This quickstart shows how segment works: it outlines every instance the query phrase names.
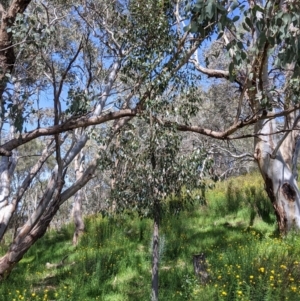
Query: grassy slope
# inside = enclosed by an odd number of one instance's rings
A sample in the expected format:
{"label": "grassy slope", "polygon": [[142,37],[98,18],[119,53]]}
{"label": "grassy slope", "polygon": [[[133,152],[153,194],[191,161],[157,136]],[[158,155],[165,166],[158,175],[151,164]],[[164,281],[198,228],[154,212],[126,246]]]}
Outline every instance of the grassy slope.
{"label": "grassy slope", "polygon": [[[263,191],[260,177],[254,174],[233,179],[229,182],[219,183],[214,190],[207,193],[207,206],[201,206],[192,212],[181,213],[178,217],[165,218],[162,224],[161,237],[160,300],[229,300],[293,300],[300,300],[300,267],[299,263],[300,238],[294,233],[285,238],[281,238],[276,235],[275,219],[271,213],[271,207]],[[95,216],[86,220],[86,233],[77,248],[71,246],[72,226],[68,226],[58,233],[50,232],[29,251],[7,280],[0,287],[0,300],[98,300],[109,301],[128,300],[133,301],[150,300],[151,264],[150,248],[151,242],[151,221],[128,216],[111,219]],[[204,252],[207,259],[210,278],[208,285],[201,285],[194,275],[191,255]],[[56,269],[45,269],[46,262],[57,263],[61,261],[68,254],[64,267]]]}

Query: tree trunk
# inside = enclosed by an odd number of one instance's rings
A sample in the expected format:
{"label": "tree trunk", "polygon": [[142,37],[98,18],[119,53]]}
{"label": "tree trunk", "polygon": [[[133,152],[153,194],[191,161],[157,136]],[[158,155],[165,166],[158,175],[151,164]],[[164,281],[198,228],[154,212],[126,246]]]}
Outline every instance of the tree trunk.
{"label": "tree trunk", "polygon": [[291,150],[295,151],[296,147],[296,135],[292,131],[281,141],[277,141],[274,134],[276,125],[274,120],[266,122],[264,121],[259,122],[256,127],[256,133],[263,134],[255,139],[255,157],[264,180],[267,193],[273,205],[275,212],[280,233],[284,234],[294,227],[296,228],[300,228],[300,195],[295,176],[293,173],[292,161]]}
{"label": "tree trunk", "polygon": [[[41,156],[35,165],[31,168],[29,172],[13,197],[10,203],[8,202],[10,190],[11,167],[16,164],[10,164],[11,166],[8,165],[11,159],[7,157],[2,157],[2,162],[0,165],[0,172],[1,176],[0,177],[2,180],[0,184],[0,239],[2,239],[8,226],[9,222],[17,207],[24,194],[43,165],[44,163],[55,150],[55,149],[51,142],[43,151]],[[36,207],[35,205],[34,209],[35,211]],[[3,166],[3,171],[1,170]]]}
{"label": "tree trunk", "polygon": [[13,68],[15,61],[15,56],[11,40],[12,34],[7,32],[8,27],[13,24],[14,18],[5,18],[3,16],[1,21],[0,28],[0,70],[1,68],[0,77],[0,94],[1,104],[2,102],[2,96],[4,92],[6,86],[7,80],[6,74],[10,74]]}
{"label": "tree trunk", "polygon": [[79,190],[76,194],[74,198],[75,198],[74,202],[73,211],[73,218],[75,226],[75,230],[73,236],[73,245],[77,245],[80,237],[84,232],[85,225],[84,224],[82,216],[82,204],[83,194],[82,190]]}
{"label": "tree trunk", "polygon": [[9,161],[10,163],[9,157],[3,157],[1,158],[0,167],[0,179],[1,183],[0,184],[0,238],[2,238],[4,233],[5,233],[7,226],[12,214],[13,210],[14,209],[9,206],[8,200],[10,192],[11,178],[10,174],[9,173]]}
{"label": "tree trunk", "polygon": [[153,233],[153,237],[152,242],[153,240],[152,251],[152,301],[158,301],[158,293],[159,277],[158,279],[159,273],[159,243],[159,204],[157,200],[154,203],[154,214]]}
{"label": "tree trunk", "polygon": [[[62,185],[64,183],[58,183],[54,181],[53,185],[56,187],[54,193],[52,193],[45,191],[44,196],[45,199],[49,194],[51,197],[51,202],[50,204],[41,199],[37,209],[27,222],[23,225],[15,238],[6,254],[0,258],[0,281],[8,276],[15,265],[21,260],[24,255],[35,242],[44,235],[52,219],[58,210],[60,205],[61,205],[72,196],[78,192],[93,176],[97,166],[97,158],[85,169],[83,176],[70,187],[65,190],[61,193]],[[39,218],[35,218],[40,211],[39,207],[43,206],[42,214]],[[42,203],[48,204],[45,208]],[[51,185],[48,183],[50,190]],[[49,182],[53,182],[51,178]]]}
{"label": "tree trunk", "polygon": [[[28,250],[38,239],[44,235],[51,220],[50,218],[46,219],[41,219],[38,223],[30,233],[30,235],[27,235],[23,240],[18,242],[16,238],[11,245],[9,249],[5,255],[1,257],[0,262],[0,279],[1,281],[7,277],[11,272],[15,265],[21,260],[24,255]],[[54,210],[56,211],[50,214],[53,215],[58,211]]]}
{"label": "tree trunk", "polygon": [[[293,165],[296,148],[296,144],[299,131],[296,128],[299,121],[298,116],[299,112],[296,111],[284,117],[285,121],[284,128],[286,131],[278,140],[276,119],[265,120],[261,119],[255,125],[255,131],[256,137],[254,141],[255,145],[255,158],[257,162],[265,183],[265,188],[273,206],[277,220],[278,228],[281,234],[285,234],[292,228],[300,229],[300,195],[295,175],[293,172]],[[260,59],[264,63],[261,72],[261,77],[257,74],[257,80],[261,81],[261,91],[269,101],[274,100],[270,92],[270,85],[268,71],[268,59]],[[267,109],[260,104],[257,100],[253,111],[264,113]],[[290,102],[288,95],[288,86],[285,87],[286,97],[285,102],[287,106]],[[250,99],[256,100],[255,89],[249,92]],[[291,77],[292,73],[286,73],[287,78]],[[288,66],[292,71],[292,65]]]}
{"label": "tree trunk", "polygon": [[25,11],[31,0],[15,0],[10,2],[10,7],[5,11],[1,12],[0,17],[1,15],[0,30],[0,71],[1,69],[0,76],[0,99],[2,105],[2,96],[4,92],[6,86],[7,78],[7,74],[10,75],[14,66],[15,61],[15,57],[14,48],[12,45],[12,33],[7,30],[14,22],[17,14],[21,14]]}
{"label": "tree trunk", "polygon": [[[73,245],[77,245],[79,240],[79,237],[83,234],[84,230],[84,224],[82,216],[82,202],[84,197],[83,194],[83,190],[81,189],[75,194],[74,199],[73,212],[73,216],[75,227],[75,229],[73,237]],[[85,157],[83,153],[83,151],[82,151],[76,156],[75,161],[75,167],[76,181],[82,177],[84,169],[84,163]]]}
{"label": "tree trunk", "polygon": [[53,217],[56,213],[59,208],[60,199],[60,195],[61,185],[59,185],[58,190],[55,195],[53,201],[52,206],[49,206],[42,216],[35,225],[32,229],[27,235],[23,235],[25,224],[20,231],[11,244],[9,249],[5,255],[0,258],[0,281],[4,280],[9,275],[16,264],[21,260],[24,255],[33,244],[40,238],[44,235]]}
{"label": "tree trunk", "polygon": [[297,161],[299,156],[300,146],[300,136],[298,132],[298,136],[297,134],[295,144],[295,149],[292,160],[292,171],[294,176],[297,181],[298,179],[298,174]]}

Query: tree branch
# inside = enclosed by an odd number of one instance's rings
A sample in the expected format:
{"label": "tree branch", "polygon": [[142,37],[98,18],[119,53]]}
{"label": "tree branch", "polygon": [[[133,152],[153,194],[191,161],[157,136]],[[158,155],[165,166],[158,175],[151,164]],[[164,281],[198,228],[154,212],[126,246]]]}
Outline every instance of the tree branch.
{"label": "tree branch", "polygon": [[[244,127],[254,124],[260,120],[268,120],[279,117],[285,116],[289,114],[294,111],[299,109],[300,105],[293,107],[286,110],[276,113],[271,112],[266,114],[256,115],[252,116],[249,120],[240,120],[232,125],[224,131],[216,131],[199,126],[193,126],[181,124],[174,122],[168,121],[164,121],[156,117],[156,121],[164,126],[173,127],[180,131],[186,131],[198,133],[207,136],[217,139],[224,140],[238,139],[252,137],[255,135],[245,135],[238,137],[232,137],[230,136],[238,130]],[[263,134],[258,134],[254,136],[259,136]]]}
{"label": "tree branch", "polygon": [[295,130],[295,128],[297,125],[300,119],[300,115],[298,115],[293,124],[292,128],[285,132],[285,133],[277,144],[271,155],[272,160],[273,159],[275,158],[278,151],[280,147],[284,141],[290,133],[291,131]]}
{"label": "tree branch", "polygon": [[220,70],[216,69],[212,69],[206,68],[200,65],[198,61],[195,59],[190,59],[189,61],[194,64],[195,68],[200,72],[208,76],[209,77],[219,78],[223,78],[228,79],[229,77],[229,71]]}
{"label": "tree branch", "polygon": [[11,155],[11,151],[17,147],[26,143],[36,138],[43,136],[49,136],[61,133],[82,127],[86,127],[101,124],[113,120],[125,117],[136,116],[137,112],[137,109],[127,109],[116,112],[111,112],[101,116],[91,116],[93,117],[83,116],[69,119],[63,123],[58,125],[52,126],[45,128],[36,129],[27,133],[23,133],[17,138],[12,139],[6,143],[0,146],[0,155],[4,156]]}
{"label": "tree branch", "polygon": [[[230,157],[237,159],[241,159],[247,157],[255,158],[254,157],[253,155],[249,153],[245,153],[238,155],[233,154],[233,153],[226,149],[216,145],[211,146],[215,149],[220,150],[229,154]],[[209,150],[209,154],[215,154],[218,152],[210,151]]]}

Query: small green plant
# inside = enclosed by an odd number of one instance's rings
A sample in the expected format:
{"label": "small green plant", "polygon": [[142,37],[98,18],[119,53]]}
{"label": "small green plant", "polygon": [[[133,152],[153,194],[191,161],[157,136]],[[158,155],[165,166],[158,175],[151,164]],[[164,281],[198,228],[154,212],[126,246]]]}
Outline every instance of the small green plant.
{"label": "small green plant", "polygon": [[190,300],[192,299],[199,288],[199,279],[192,274],[187,274],[183,276],[181,288],[182,290],[181,295],[184,301],[185,300]]}

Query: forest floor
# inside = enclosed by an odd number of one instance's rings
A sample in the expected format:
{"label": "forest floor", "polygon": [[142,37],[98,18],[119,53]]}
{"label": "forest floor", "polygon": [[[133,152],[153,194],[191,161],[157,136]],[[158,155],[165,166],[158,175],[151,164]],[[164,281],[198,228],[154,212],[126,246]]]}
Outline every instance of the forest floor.
{"label": "forest floor", "polygon": [[[265,301],[300,300],[300,237],[295,231],[283,238],[276,232],[276,221],[272,211],[272,207],[264,191],[262,181],[258,174],[250,174],[218,183],[215,188],[206,192],[206,204],[197,204],[190,210],[174,215],[166,214],[161,222],[160,242],[159,299],[163,301],[199,300],[204,301],[224,300]],[[92,216],[86,219],[86,231],[77,247],[72,246],[73,225],[67,225],[58,232],[50,231],[33,246],[13,271],[9,278],[0,285],[0,300],[71,300],[136,301],[151,300],[151,245],[152,223],[150,219],[141,219],[134,215],[123,214],[115,217]],[[201,253],[206,256],[205,269],[208,276],[204,284],[195,275],[193,265],[193,255]],[[7,248],[2,246],[2,253]],[[55,268],[52,264],[60,266]]]}

